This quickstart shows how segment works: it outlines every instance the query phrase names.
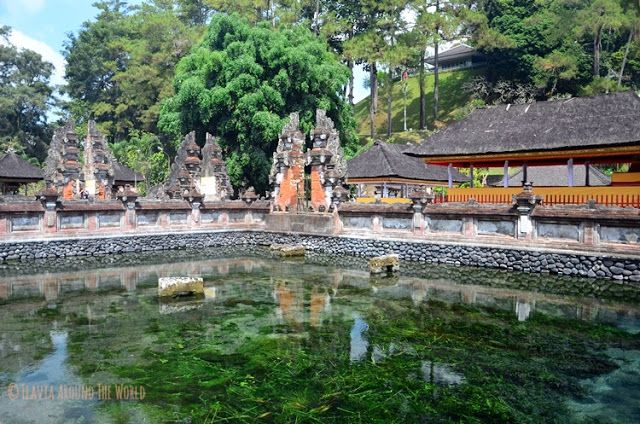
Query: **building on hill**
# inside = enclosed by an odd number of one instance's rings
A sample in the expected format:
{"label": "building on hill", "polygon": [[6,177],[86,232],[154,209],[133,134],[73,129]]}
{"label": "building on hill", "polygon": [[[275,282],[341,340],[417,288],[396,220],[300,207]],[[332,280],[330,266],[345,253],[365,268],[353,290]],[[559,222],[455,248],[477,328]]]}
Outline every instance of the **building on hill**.
{"label": "building on hill", "polygon": [[419,186],[440,187],[455,183],[467,181],[467,177],[459,173],[456,169],[435,165],[427,165],[420,159],[408,156],[403,153],[410,146],[397,144],[391,144],[381,141],[376,141],[370,149],[347,162],[347,184],[358,185],[358,198],[367,199],[375,198],[376,192],[382,198],[407,198],[411,187]]}
{"label": "building on hill", "polygon": [[[444,71],[449,70],[470,68],[484,64],[486,59],[484,55],[478,52],[475,48],[463,43],[459,43],[454,45],[449,49],[439,53],[438,58],[439,70]],[[435,56],[431,56],[426,59],[426,61],[430,66],[435,66]]]}
{"label": "building on hill", "polygon": [[19,190],[21,186],[26,186],[26,184],[38,182],[43,180],[43,171],[39,168],[26,161],[16,154],[14,150],[9,150],[0,160],[0,194],[4,195],[11,194],[19,194]]}
{"label": "building on hill", "polygon": [[[449,191],[450,199],[465,201],[471,197],[492,202],[509,203],[514,190],[509,179],[509,167],[522,167],[520,183],[531,182],[530,167],[557,165],[564,167],[566,187],[538,188],[537,193],[545,196],[545,202],[582,203],[588,200],[621,205],[640,205],[640,98],[634,91],[589,97],[515,105],[492,106],[475,110],[468,117],[449,126],[418,145],[407,150],[407,154],[421,158],[430,164],[469,168],[472,174],[474,167],[504,167],[503,188],[454,189]],[[592,164],[630,164],[630,172],[612,174],[610,187],[576,187],[580,183],[580,176],[575,174],[576,167],[583,167],[583,178],[589,174],[588,186],[595,185],[599,178],[590,179],[594,172],[590,169]]]}

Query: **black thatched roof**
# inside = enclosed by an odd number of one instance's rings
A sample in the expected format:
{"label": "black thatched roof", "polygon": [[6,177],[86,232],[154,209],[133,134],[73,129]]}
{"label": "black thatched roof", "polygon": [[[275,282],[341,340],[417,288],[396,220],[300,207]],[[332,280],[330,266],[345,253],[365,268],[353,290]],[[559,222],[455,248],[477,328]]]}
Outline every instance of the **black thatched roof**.
{"label": "black thatched roof", "polygon": [[13,152],[10,152],[0,159],[0,178],[19,180],[27,180],[38,181],[43,179],[43,171],[39,168],[29,163]]}
{"label": "black thatched roof", "polygon": [[[347,162],[347,179],[393,177],[429,181],[448,182],[448,174],[447,167],[435,165],[426,165],[421,159],[408,156],[402,152],[410,146],[395,144],[389,144],[382,141],[376,141],[370,149]],[[468,181],[467,177],[461,174],[454,168],[452,172],[454,182]]]}
{"label": "black thatched roof", "polygon": [[144,176],[140,173],[129,168],[123,165],[116,161],[113,162],[114,176],[114,181],[117,182],[128,183],[132,183],[144,181]]}
{"label": "black thatched roof", "polygon": [[[529,182],[532,182],[534,187],[564,187],[568,186],[568,170],[566,165],[555,165],[553,166],[531,166],[527,168],[527,178]],[[590,180],[589,181],[590,186],[605,186],[610,185],[612,179],[591,165],[589,169]],[[573,186],[582,186],[586,185],[585,172],[585,165],[575,165],[573,169]],[[517,187],[522,185],[522,167],[509,177],[509,187]],[[487,184],[499,187],[503,187],[503,177],[499,181]]]}
{"label": "black thatched roof", "polygon": [[[475,48],[463,43],[461,43],[451,47],[451,48],[445,51],[439,52],[438,57],[439,62],[446,62],[460,59],[466,57],[479,56],[483,56],[477,52]],[[427,63],[431,64],[435,63],[435,56],[431,56],[426,59]]]}
{"label": "black thatched roof", "polygon": [[539,102],[528,104],[492,106],[475,110],[466,118],[433,135],[419,145],[410,149],[406,153],[411,155],[432,157],[458,155],[468,155],[511,152],[554,150],[590,146],[602,146],[636,144],[640,143],[640,97],[632,92],[619,93],[549,102]]}

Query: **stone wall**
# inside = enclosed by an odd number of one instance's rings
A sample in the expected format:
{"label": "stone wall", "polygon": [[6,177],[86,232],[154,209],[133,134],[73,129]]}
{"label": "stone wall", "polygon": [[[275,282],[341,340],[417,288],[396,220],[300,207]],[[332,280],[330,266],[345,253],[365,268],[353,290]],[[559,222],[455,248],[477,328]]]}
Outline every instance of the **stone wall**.
{"label": "stone wall", "polygon": [[331,213],[297,214],[271,211],[268,202],[204,202],[193,200],[152,201],[124,198],[117,201],[91,203],[87,201],[0,203],[0,262],[41,258],[67,257],[162,250],[279,242],[304,242],[310,250],[339,255],[368,257],[392,250],[406,260],[497,268],[519,271],[608,278],[619,280],[640,281],[638,237],[640,233],[640,215],[637,209],[579,207],[559,208],[537,206],[533,212],[524,217],[513,207],[470,204],[424,205],[371,205],[343,204]]}
{"label": "stone wall", "polygon": [[404,260],[429,263],[474,266],[518,271],[621,280],[640,283],[640,258],[622,257],[603,255],[586,255],[579,252],[507,248],[496,246],[472,246],[455,243],[399,240],[395,239],[377,240],[370,238],[347,236],[325,236],[279,233],[263,231],[236,231],[221,230],[193,233],[175,233],[87,238],[41,241],[0,243],[0,261],[30,261],[34,259],[92,256],[104,256],[122,253],[193,249],[212,247],[267,246],[273,244],[303,244],[309,251],[338,256],[372,257],[394,251]]}

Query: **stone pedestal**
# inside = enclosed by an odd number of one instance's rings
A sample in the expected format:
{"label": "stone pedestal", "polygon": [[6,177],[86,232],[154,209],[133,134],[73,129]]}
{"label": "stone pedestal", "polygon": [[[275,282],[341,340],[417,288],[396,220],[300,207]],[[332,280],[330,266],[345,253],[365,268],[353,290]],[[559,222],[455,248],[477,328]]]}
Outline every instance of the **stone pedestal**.
{"label": "stone pedestal", "polygon": [[45,208],[44,219],[44,225],[43,229],[45,233],[52,233],[57,231],[57,214],[56,210],[57,208],[59,195],[58,192],[52,184],[37,196]]}
{"label": "stone pedestal", "polygon": [[137,193],[129,189],[125,189],[125,191],[118,194],[118,199],[122,201],[125,207],[125,216],[124,229],[127,230],[134,229],[137,227],[136,206],[136,202],[138,197]]}
{"label": "stone pedestal", "polygon": [[412,202],[413,216],[413,234],[421,234],[424,232],[426,223],[424,216],[425,209],[427,205],[433,203],[434,199],[434,195],[425,188],[417,188],[408,195]]}
{"label": "stone pedestal", "polygon": [[517,226],[517,238],[528,240],[532,239],[534,230],[531,215],[535,207],[541,203],[543,199],[541,196],[536,196],[533,192],[533,188],[531,183],[525,183],[522,192],[513,196],[513,204],[519,215]]}

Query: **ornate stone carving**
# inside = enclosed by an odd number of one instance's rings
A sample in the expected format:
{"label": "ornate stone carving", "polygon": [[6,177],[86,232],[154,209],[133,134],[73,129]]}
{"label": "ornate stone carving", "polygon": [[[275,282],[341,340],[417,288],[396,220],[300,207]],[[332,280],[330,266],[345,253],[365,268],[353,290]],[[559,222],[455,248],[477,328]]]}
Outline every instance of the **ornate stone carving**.
{"label": "ornate stone carving", "polygon": [[272,166],[270,174],[270,181],[273,186],[273,196],[276,210],[297,210],[301,207],[304,200],[304,167],[305,163],[304,150],[304,135],[299,129],[299,117],[298,113],[291,113],[289,123],[284,127],[280,136],[276,150],[274,153]]}
{"label": "ornate stone carving", "polygon": [[233,191],[226,169],[225,163],[222,157],[222,150],[217,141],[213,136],[207,133],[205,146],[202,149],[202,168],[201,185],[202,193],[207,200],[223,200],[229,198]]}
{"label": "ornate stone carving", "polygon": [[51,143],[48,150],[48,155],[46,160],[44,173],[47,186],[53,187],[59,194],[63,194],[65,199],[70,199],[78,196],[79,192],[80,170],[78,140],[74,129],[75,125],[73,121],[69,121],[66,125],[55,130]]}
{"label": "ornate stone carving", "polygon": [[346,162],[340,142],[339,133],[335,128],[332,120],[326,116],[326,111],[320,109],[316,111],[316,127],[310,132],[313,143],[313,149],[308,153],[307,161],[311,166],[311,209],[322,212],[326,211],[331,207],[333,189],[342,183],[346,175]]}
{"label": "ornate stone carving", "polygon": [[96,126],[95,121],[89,121],[87,138],[85,139],[84,152],[84,164],[83,168],[84,180],[84,189],[89,197],[94,197],[98,199],[107,199],[111,197],[114,173],[113,164],[115,160],[104,137],[99,131]]}
{"label": "ornate stone carving", "polygon": [[226,171],[226,167],[222,158],[222,150],[215,140],[210,134],[206,134],[206,142],[202,150],[196,142],[196,135],[194,131],[186,135],[178,151],[167,181],[150,196],[160,198],[181,199],[186,196],[191,198],[201,196],[208,201],[215,201],[228,199],[232,192],[232,188]]}

